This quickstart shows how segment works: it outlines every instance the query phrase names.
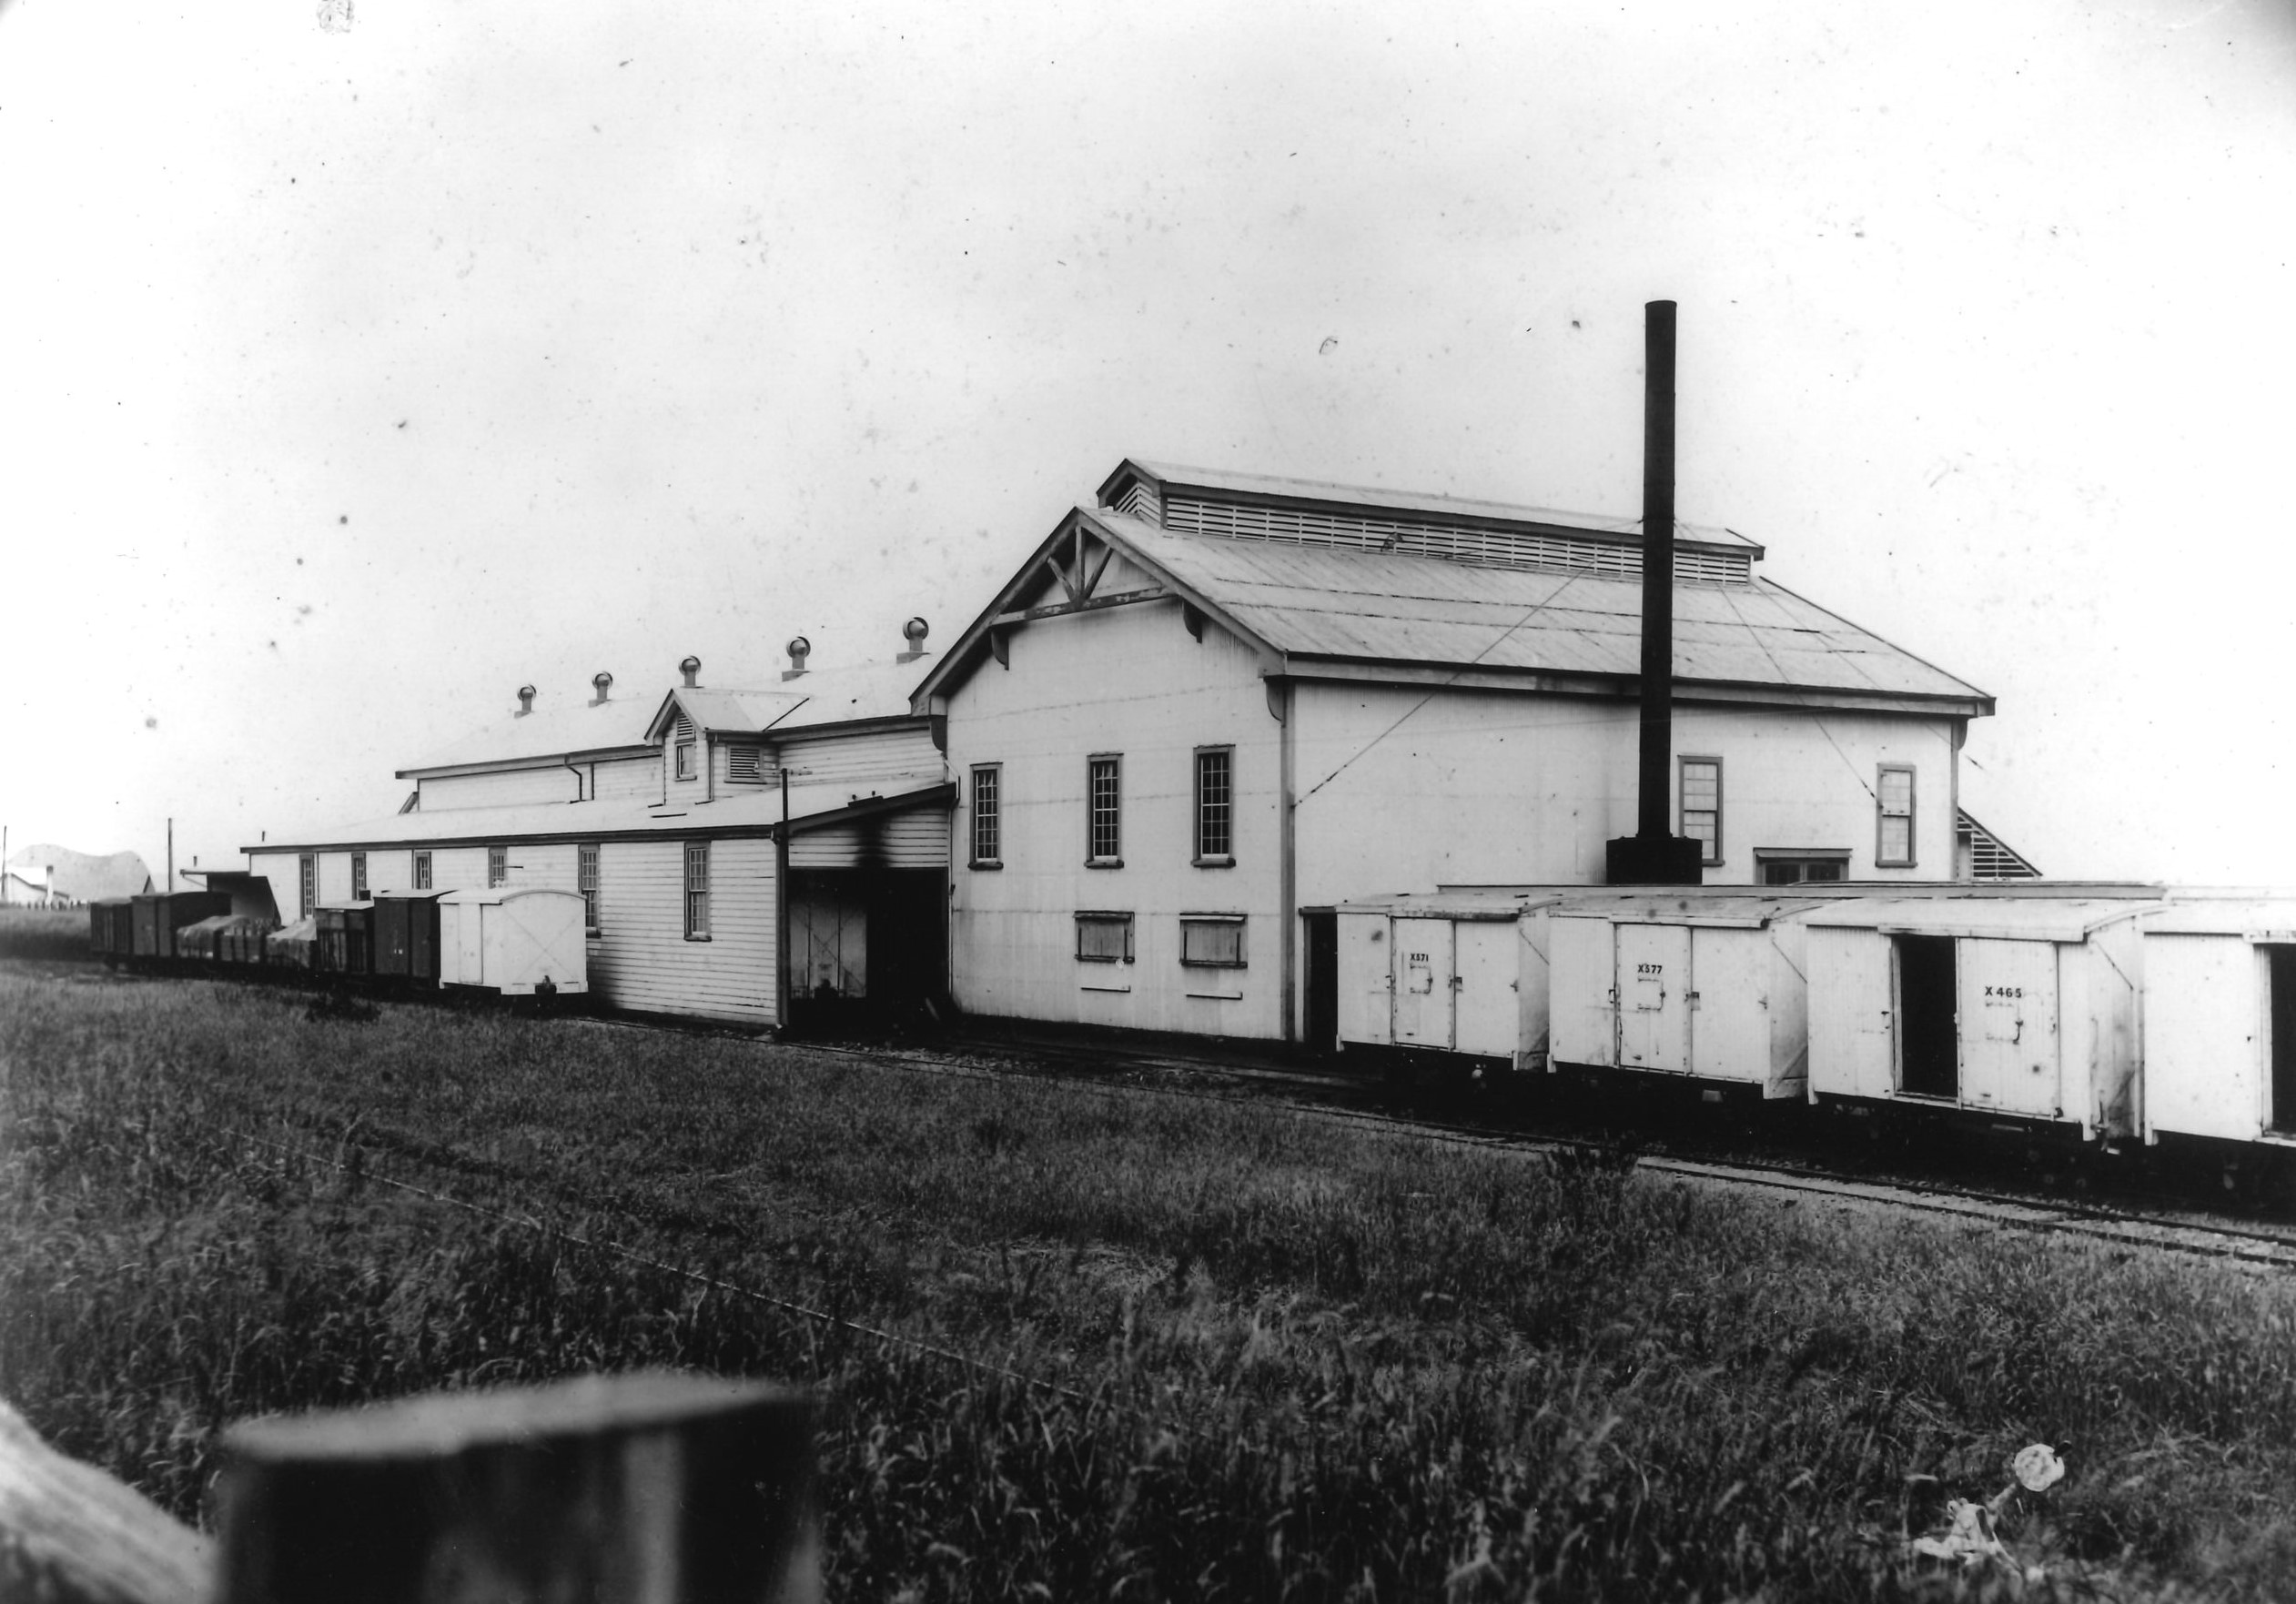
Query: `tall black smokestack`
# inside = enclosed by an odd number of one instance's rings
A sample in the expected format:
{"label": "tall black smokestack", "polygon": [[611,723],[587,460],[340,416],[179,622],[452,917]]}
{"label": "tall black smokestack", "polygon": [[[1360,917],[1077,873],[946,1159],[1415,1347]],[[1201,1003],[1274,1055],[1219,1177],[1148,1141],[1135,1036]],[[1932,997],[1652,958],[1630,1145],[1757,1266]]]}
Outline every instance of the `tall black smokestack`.
{"label": "tall black smokestack", "polygon": [[1639,686],[1640,720],[1636,834],[1608,842],[1606,880],[1611,883],[1698,884],[1702,879],[1703,842],[1673,835],[1670,828],[1672,771],[1672,631],[1674,598],[1676,307],[1671,300],[1646,303],[1645,419],[1643,502],[1643,622]]}
{"label": "tall black smokestack", "polygon": [[1670,835],[1669,800],[1672,735],[1672,643],[1674,517],[1676,305],[1663,299],[1646,304],[1644,442],[1643,484],[1643,611],[1640,681],[1640,746],[1637,833],[1647,841]]}

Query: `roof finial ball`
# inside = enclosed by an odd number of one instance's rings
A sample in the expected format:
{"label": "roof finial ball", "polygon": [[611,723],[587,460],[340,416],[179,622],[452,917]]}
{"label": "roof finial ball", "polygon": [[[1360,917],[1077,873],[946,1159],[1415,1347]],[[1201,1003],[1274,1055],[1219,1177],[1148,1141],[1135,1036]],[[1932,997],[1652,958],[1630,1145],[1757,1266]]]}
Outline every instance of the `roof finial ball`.
{"label": "roof finial ball", "polygon": [[683,683],[686,688],[695,688],[698,684],[698,674],[702,665],[698,657],[689,655],[681,661],[679,668],[683,677]]}
{"label": "roof finial ball", "polygon": [[809,640],[802,635],[793,638],[788,643],[786,649],[792,666],[782,673],[782,680],[786,681],[802,676],[806,671],[806,661],[811,650]]}
{"label": "roof finial ball", "polygon": [[520,688],[517,693],[520,708],[517,716],[521,717],[526,716],[531,712],[533,701],[537,693],[536,688],[530,683]]}
{"label": "roof finial ball", "polygon": [[922,616],[910,618],[903,627],[903,633],[908,648],[898,655],[897,661],[901,662],[915,661],[925,654],[924,642],[929,632],[929,625]]}

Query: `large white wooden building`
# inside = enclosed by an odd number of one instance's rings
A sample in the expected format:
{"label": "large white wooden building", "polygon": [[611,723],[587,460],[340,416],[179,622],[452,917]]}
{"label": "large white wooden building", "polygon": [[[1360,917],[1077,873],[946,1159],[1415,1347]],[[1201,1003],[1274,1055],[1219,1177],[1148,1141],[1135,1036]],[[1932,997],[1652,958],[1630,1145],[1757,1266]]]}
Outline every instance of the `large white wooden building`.
{"label": "large white wooden building", "polygon": [[939,994],[945,987],[945,893],[951,791],[936,720],[911,711],[907,693],[922,671],[922,626],[912,625],[911,650],[895,661],[844,671],[809,671],[793,641],[793,669],[764,691],[703,687],[694,659],[681,665],[685,681],[654,701],[617,701],[602,673],[587,702],[521,695],[521,711],[399,775],[415,787],[399,814],[247,849],[251,869],[269,881],[281,917],[291,919],[388,890],[541,886],[585,895],[590,991],[607,1006],[774,1026],[807,1007]]}
{"label": "large white wooden building", "polygon": [[[1330,1017],[1330,904],[1368,894],[1469,884],[1593,883],[1603,876],[1605,843],[1635,825],[1641,547],[1638,525],[1510,507],[1127,461],[1051,532],[916,689],[914,712],[944,720],[959,802],[951,847],[950,984],[958,1006],[986,1014],[1259,1038],[1329,1037],[1302,1020]],[[1673,826],[1705,842],[1708,883],[1789,883],[1807,879],[1938,881],[1957,875],[1957,762],[1968,721],[1993,711],[1986,693],[1758,575],[1762,548],[1732,531],[1684,526],[1676,554]]]}

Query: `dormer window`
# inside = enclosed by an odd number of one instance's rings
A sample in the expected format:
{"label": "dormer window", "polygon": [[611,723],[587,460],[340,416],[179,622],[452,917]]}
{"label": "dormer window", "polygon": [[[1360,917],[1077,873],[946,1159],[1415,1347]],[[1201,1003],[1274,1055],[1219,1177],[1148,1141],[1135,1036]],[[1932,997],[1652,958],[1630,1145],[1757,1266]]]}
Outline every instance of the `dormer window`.
{"label": "dormer window", "polygon": [[673,739],[674,775],[678,781],[694,780],[698,773],[695,728],[690,719],[681,714],[676,722]]}

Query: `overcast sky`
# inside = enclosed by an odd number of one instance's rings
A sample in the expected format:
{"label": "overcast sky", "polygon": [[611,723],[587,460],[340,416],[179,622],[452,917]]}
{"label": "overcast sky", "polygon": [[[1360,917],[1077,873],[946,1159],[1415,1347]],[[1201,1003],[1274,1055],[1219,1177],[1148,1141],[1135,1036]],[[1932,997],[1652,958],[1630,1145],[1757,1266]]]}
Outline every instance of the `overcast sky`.
{"label": "overcast sky", "polygon": [[1998,695],[2000,713],[1972,727],[1964,802],[2050,873],[2294,883],[2296,525],[2281,486],[2296,445],[2296,5],[2271,3],[1437,6],[610,5],[368,0],[330,28],[317,0],[191,8],[174,17],[110,0],[15,0],[0,11],[0,812],[11,842],[141,851],[157,873],[171,812],[180,863],[231,862],[244,842],[396,807],[400,769],[511,709],[519,684],[579,701],[599,669],[650,708],[690,651],[719,686],[768,681],[792,633],[812,637],[814,667],[892,655],[913,612],[945,647],[1037,540],[1125,455],[1632,516],[1638,509],[1642,304],[1681,304],[1680,512],[1765,543],[1765,573]]}

